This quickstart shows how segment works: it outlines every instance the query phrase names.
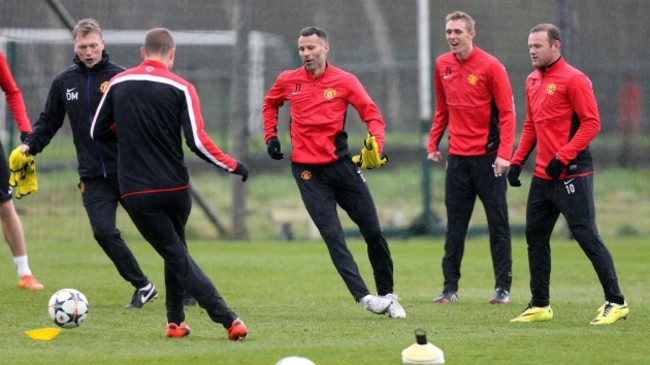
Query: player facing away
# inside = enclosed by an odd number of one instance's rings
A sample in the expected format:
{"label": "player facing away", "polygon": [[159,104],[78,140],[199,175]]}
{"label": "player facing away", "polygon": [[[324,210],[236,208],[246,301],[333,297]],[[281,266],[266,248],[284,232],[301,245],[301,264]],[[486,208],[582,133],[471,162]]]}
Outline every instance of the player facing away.
{"label": "player facing away", "polygon": [[528,38],[529,55],[535,68],[528,76],[525,83],[527,110],[519,145],[507,175],[510,184],[515,187],[520,186],[519,176],[526,159],[537,147],[533,176],[527,200],[525,233],[527,244],[530,278],[531,301],[526,309],[511,322],[549,321],[553,318],[549,294],[551,266],[550,238],[559,215],[563,215],[573,236],[590,261],[596,272],[604,292],[605,303],[597,309],[597,315],[590,323],[595,325],[610,324],[628,316],[629,310],[619,286],[612,256],[599,235],[596,224],[593,191],[593,164],[589,144],[600,132],[600,117],[591,82],[585,74],[567,63],[560,53],[561,40],[558,28],[550,24],[540,24],[531,29]]}
{"label": "player facing away", "polygon": [[228,172],[242,176],[242,182],[248,178],[248,167],[221,151],[205,132],[198,96],[193,84],[172,73],[176,50],[172,32],[163,28],[154,28],[147,33],[141,51],[143,63],[113,77],[100,103],[90,130],[93,139],[117,143],[120,152],[118,156],[118,178],[125,209],[140,232],[164,260],[167,317],[168,323],[166,333],[167,337],[185,337],[191,330],[185,321],[184,292],[191,294],[212,320],[223,325],[232,341],[244,339],[248,333],[245,325],[227,305],[209,278],[194,261],[188,251],[185,234],[185,228],[191,209],[192,201],[188,171],[184,159],[182,140],[184,135],[188,147],[202,159]]}
{"label": "player facing away", "polygon": [[[30,290],[41,290],[45,287],[33,276],[29,265],[25,238],[22,223],[17,213],[12,200],[12,189],[9,184],[9,167],[2,144],[0,142],[0,219],[5,240],[13,256],[13,260],[17,267],[19,280],[18,287]],[[4,56],[0,51],[0,86],[4,92],[9,107],[16,123],[21,133],[21,139],[33,130],[27,114],[22,93],[15,81]]]}
{"label": "player facing away", "polygon": [[[352,105],[357,111],[362,121],[367,124],[368,132],[375,137],[379,150],[383,151],[385,124],[378,109],[356,77],[349,73],[330,64],[326,59],[330,46],[325,31],[314,26],[301,29],[298,40],[298,51],[304,67],[281,73],[266,95],[263,106],[264,136],[269,156],[277,161],[283,158],[280,141],[277,136],[278,110],[286,101],[291,104],[290,112],[291,116],[290,133],[293,145],[291,157],[292,172],[299,189],[304,205],[326,244],[333,263],[355,300],[362,303],[366,309],[377,314],[387,313],[392,318],[403,318],[407,315],[393,292],[393,263],[387,242],[381,228],[373,200],[359,167],[352,161],[347,142],[347,134],[344,129],[347,106]],[[347,246],[337,211],[338,204],[358,226],[367,245],[368,256],[372,267],[378,295],[371,295]]]}

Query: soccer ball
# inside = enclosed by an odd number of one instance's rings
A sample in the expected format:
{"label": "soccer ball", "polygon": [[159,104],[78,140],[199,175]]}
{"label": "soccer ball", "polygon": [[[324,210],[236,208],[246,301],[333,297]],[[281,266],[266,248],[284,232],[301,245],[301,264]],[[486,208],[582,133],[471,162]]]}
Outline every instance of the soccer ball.
{"label": "soccer ball", "polygon": [[308,359],[303,357],[295,356],[289,356],[291,357],[286,357],[278,361],[275,365],[315,365],[315,363]]}
{"label": "soccer ball", "polygon": [[87,318],[89,308],[89,304],[84,294],[74,289],[66,288],[58,291],[51,296],[48,305],[49,317],[59,326],[65,328],[75,328],[82,324]]}

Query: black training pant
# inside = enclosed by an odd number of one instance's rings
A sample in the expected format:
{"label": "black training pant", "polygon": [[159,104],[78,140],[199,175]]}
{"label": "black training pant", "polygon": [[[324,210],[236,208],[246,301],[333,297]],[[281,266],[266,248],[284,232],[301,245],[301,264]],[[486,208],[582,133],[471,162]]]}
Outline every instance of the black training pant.
{"label": "black training pant", "polygon": [[113,263],[122,277],[137,289],[145,286],[150,282],[142,271],[135,257],[123,239],[119,230],[116,226],[116,211],[118,205],[121,201],[118,181],[116,175],[110,175],[106,177],[82,178],[79,187],[81,191],[83,203],[90,222],[94,237],[100,246]]}
{"label": "black training pant", "polygon": [[610,253],[598,234],[595,218],[595,209],[593,197],[593,175],[553,181],[533,177],[528,197],[526,217],[526,235],[530,275],[530,287],[532,295],[531,305],[538,307],[548,306],[550,302],[549,288],[551,268],[551,259],[550,238],[560,213],[565,217],[572,234],[591,262],[601,283],[607,301],[622,304],[624,299],[618,285],[618,281],[612,257]]}
{"label": "black training pant", "polygon": [[312,165],[292,163],[292,171],[306,208],[327,246],[332,262],[353,296],[357,301],[370,293],[360,274],[357,264],[347,246],[342,226],[337,213],[337,204],[344,210],[358,227],[367,245],[367,252],[373,271],[376,287],[379,295],[385,295],[393,292],[393,264],[387,241],[381,229],[374,202],[361,172],[348,156],[336,162],[325,165]]}
{"label": "black training pant", "polygon": [[497,155],[493,154],[473,157],[449,156],[445,184],[445,202],[447,213],[447,227],[445,243],[445,252],[442,262],[442,266],[444,278],[444,289],[450,291],[457,291],[461,274],[460,270],[469,223],[474,209],[477,195],[483,204],[488,224],[490,249],[495,280],[495,286],[509,291],[512,280],[512,265],[511,238],[506,197],[506,176],[495,177],[492,165]]}
{"label": "black training pant", "polygon": [[185,320],[183,304],[185,291],[196,299],[199,305],[206,310],[211,319],[227,328],[237,316],[228,307],[209,278],[202,271],[189,254],[185,239],[185,228],[191,209],[192,202],[190,189],[148,194],[131,195],[124,198],[124,205],[130,217],[142,235],[152,246],[164,260],[167,317],[168,321],[179,324]]}

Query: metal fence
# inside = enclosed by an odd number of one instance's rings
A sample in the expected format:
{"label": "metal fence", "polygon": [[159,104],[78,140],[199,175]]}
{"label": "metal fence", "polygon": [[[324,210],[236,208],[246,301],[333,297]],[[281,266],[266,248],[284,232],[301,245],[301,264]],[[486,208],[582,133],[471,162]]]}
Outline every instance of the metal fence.
{"label": "metal fence", "polygon": [[[431,0],[430,4],[432,59],[448,50],[444,37],[444,15],[455,10],[465,10],[477,20],[476,44],[500,58],[509,71],[521,127],[524,109],[523,83],[526,75],[532,70],[527,54],[527,32],[534,24],[550,22],[563,26],[563,51],[566,58],[591,77],[601,110],[604,133],[616,131],[620,89],[626,75],[633,75],[644,91],[650,89],[650,71],[647,62],[650,50],[642,45],[650,34],[646,21],[650,15],[650,3],[642,0],[625,0],[614,2],[605,0],[545,1],[516,0],[462,1]],[[417,131],[417,9],[415,0],[331,0],[325,1],[303,0],[248,0],[252,8],[251,23],[254,30],[275,35],[284,45],[276,54],[267,56],[264,66],[264,92],[282,70],[298,66],[296,44],[298,30],[307,25],[315,24],[328,30],[332,48],[329,56],[332,62],[357,74],[381,108],[392,131]],[[233,27],[234,0],[187,1],[123,0],[104,1],[60,0],[74,19],[95,17],[104,29],[125,30],[162,26],[175,30],[230,31]],[[206,118],[209,128],[228,130],[229,98],[228,90],[232,65],[231,53],[225,48],[192,47],[178,52],[178,72],[195,83],[208,108]],[[35,118],[42,107],[49,84],[56,73],[70,63],[73,53],[69,43],[46,46],[42,44],[18,51],[16,77],[26,96],[30,117]],[[0,6],[0,28],[18,28],[65,29],[65,25],[45,0],[4,0]],[[139,55],[137,45],[106,44],[114,60],[126,66],[136,65]],[[648,133],[647,113],[650,109],[650,98],[645,97],[642,106],[642,133]]]}
{"label": "metal fence", "polygon": [[[97,19],[106,31],[107,49],[114,61],[129,68],[139,63],[139,41],[126,41],[126,31],[142,31],[155,27],[166,27],[175,32],[204,33],[205,43],[179,45],[174,71],[195,84],[201,100],[206,127],[220,145],[228,151],[232,129],[232,106],[233,44],[208,42],[217,33],[232,34],[235,5],[250,4],[250,24],[255,33],[264,35],[266,43],[257,59],[259,82],[251,84],[251,94],[259,99],[282,70],[299,67],[296,45],[299,30],[310,24],[327,29],[331,45],[329,60],[334,64],[357,74],[381,109],[387,121],[390,133],[419,134],[417,22],[416,0],[203,0],[182,1],[162,0],[121,0],[99,1],[75,0],[46,1],[38,0],[3,0],[0,4],[0,27],[7,33],[0,32],[0,48],[11,54],[14,75],[24,94],[30,119],[35,121],[44,105],[47,92],[55,75],[71,63],[73,50],[64,22],[50,4],[57,3],[63,6],[74,20],[89,17]],[[598,139],[597,161],[603,161],[617,152],[622,140],[617,134],[622,86],[628,76],[632,77],[644,93],[640,107],[640,129],[634,136],[636,148],[632,151],[638,161],[647,164],[650,100],[647,96],[650,91],[650,48],[644,46],[649,35],[650,2],[643,0],[562,0],[542,1],[520,0],[430,0],[430,16],[431,60],[448,50],[444,35],[445,15],[456,10],[466,11],[475,18],[477,34],[475,43],[501,60],[508,70],[514,93],[519,131],[524,117],[524,79],[532,71],[526,45],[529,28],[539,23],[550,22],[559,25],[563,33],[563,54],[567,60],[590,76],[599,104],[602,120],[603,134]],[[252,140],[250,145],[251,159],[266,157],[260,136],[259,115],[253,101],[250,116]],[[363,124],[356,122],[356,113],[350,112],[348,130],[361,133]],[[283,110],[282,123],[288,123],[287,111]],[[7,106],[0,100],[0,113]],[[69,133],[67,123],[61,134]],[[49,215],[62,215],[58,210]],[[25,29],[37,29],[29,34]],[[58,147],[51,146],[49,154]]]}

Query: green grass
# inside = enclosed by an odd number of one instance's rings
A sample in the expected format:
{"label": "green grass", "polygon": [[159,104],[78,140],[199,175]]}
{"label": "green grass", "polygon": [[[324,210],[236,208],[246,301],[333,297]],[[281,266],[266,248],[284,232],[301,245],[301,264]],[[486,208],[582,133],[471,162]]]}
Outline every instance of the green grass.
{"label": "green grass", "polygon": [[[72,169],[39,174],[39,193],[14,202],[27,229],[29,241],[48,241],[93,240],[77,186],[78,176]],[[650,236],[650,229],[646,217],[650,216],[650,170],[603,169],[596,172],[595,179],[596,218],[602,235],[614,237]],[[421,169],[418,165],[394,166],[388,165],[380,170],[372,170],[364,172],[378,209],[383,226],[388,230],[404,228],[413,222],[422,211]],[[253,174],[245,186],[248,194],[246,209],[249,236],[252,241],[275,238],[275,228],[269,217],[273,209],[290,208],[305,212],[300,196],[292,176],[288,170],[282,173],[268,174]],[[193,185],[211,206],[226,227],[230,227],[231,191],[233,180],[228,174],[208,168],[202,173],[193,175]],[[507,189],[511,225],[521,227],[525,222],[525,209],[531,174],[527,170],[522,176],[523,187]],[[223,239],[211,225],[198,204],[194,204],[187,230],[188,237],[195,239],[216,240]],[[441,166],[435,166],[431,172],[433,203],[431,208],[441,220],[447,219],[444,204],[444,173]],[[118,210],[118,226],[128,239],[140,237],[123,210]],[[487,224],[482,204],[478,200],[470,226],[479,230]],[[296,223],[293,228],[298,238],[308,238],[308,224]],[[344,212],[339,215],[345,227],[350,230],[355,228]],[[562,218],[557,225],[557,231],[561,230],[564,224]]]}
{"label": "green grass", "polygon": [[[443,249],[440,237],[390,241],[395,264],[396,290],[407,312],[406,320],[396,320],[371,314],[355,303],[335,271],[322,243],[299,241],[285,243],[268,240],[222,243],[190,241],[190,250],[196,260],[213,280],[228,303],[247,324],[251,334],[245,342],[228,342],[224,328],[211,322],[203,310],[197,307],[187,308],[187,320],[192,328],[191,336],[181,339],[169,339],[164,336],[165,318],[162,261],[144,241],[132,240],[130,244],[145,271],[161,290],[161,298],[140,310],[128,311],[121,308],[130,298],[131,288],[122,280],[98,246],[92,241],[33,243],[30,247],[31,267],[47,287],[43,292],[29,292],[17,289],[14,267],[7,258],[0,272],[0,296],[2,303],[0,322],[0,357],[5,364],[45,364],[62,362],[66,364],[273,364],[282,357],[296,355],[308,357],[318,364],[400,364],[402,350],[414,342],[414,330],[421,327],[428,332],[428,339],[443,350],[448,364],[647,364],[650,358],[643,344],[650,342],[650,295],[647,290],[650,254],[646,240],[640,237],[621,239],[608,244],[616,263],[621,285],[632,311],[629,318],[609,326],[594,326],[587,324],[603,301],[602,291],[589,262],[576,244],[554,237],[551,293],[555,319],[545,323],[509,323],[525,306],[529,298],[526,250],[521,237],[513,242],[514,268],[511,304],[499,306],[486,304],[492,292],[493,279],[486,238],[481,236],[468,241],[463,267],[459,305],[436,305],[430,300],[442,288],[440,261]],[[90,317],[81,327],[65,331],[52,341],[33,341],[22,334],[25,330],[53,326],[47,314],[47,302],[51,294],[62,287],[73,287],[85,293],[90,300]],[[367,281],[371,278],[364,245],[353,239],[349,244]]]}
{"label": "green grass", "polygon": [[[650,271],[646,236],[650,235],[650,172],[646,170],[598,169],[595,182],[595,196],[599,228],[614,257],[622,286],[632,310],[629,320],[601,327],[587,325],[604,299],[593,268],[576,244],[561,237],[561,222],[553,239],[552,303],[556,317],[552,322],[535,324],[512,324],[507,321],[521,312],[529,300],[527,262],[523,236],[513,237],[514,271],[512,305],[492,306],[485,304],[492,293],[492,273],[486,236],[471,234],[463,264],[459,306],[435,306],[430,299],[441,290],[442,237],[420,237],[407,240],[390,239],[395,263],[396,290],[408,314],[407,320],[392,320],[370,314],[353,301],[331,263],[321,240],[308,241],[306,224],[295,224],[296,242],[274,241],[275,233],[269,215],[274,208],[303,208],[286,160],[283,174],[252,174],[247,184],[247,218],[250,240],[243,242],[224,240],[208,222],[196,203],[187,228],[191,252],[235,311],[245,320],[252,334],[244,343],[229,342],[221,326],[213,324],[200,308],[188,308],[187,319],[192,328],[191,337],[174,341],[164,337],[165,315],[163,298],[139,311],[122,310],[133,290],[121,279],[92,236],[78,190],[76,171],[64,170],[39,174],[39,193],[15,202],[25,227],[31,267],[48,289],[32,293],[16,289],[15,270],[6,248],[0,272],[0,343],[0,363],[38,364],[64,361],[68,364],[174,364],[184,362],[202,364],[271,364],[288,355],[308,356],[318,364],[399,364],[401,350],[414,342],[413,330],[424,327],[431,342],[444,350],[448,364],[576,364],[642,364],[650,362],[644,343],[648,343],[650,304],[647,283]],[[406,227],[422,212],[421,169],[417,164],[402,166],[390,163],[383,169],[364,172],[386,229]],[[73,287],[87,294],[91,305],[90,319],[79,329],[67,330],[50,343],[29,340],[22,331],[51,326],[46,307],[50,295],[62,287]],[[193,175],[194,185],[229,227],[232,178],[207,167],[204,173]],[[118,225],[150,278],[163,290],[162,261],[137,232],[122,209],[118,209]],[[511,223],[523,225],[530,173],[522,175],[523,188],[508,190]],[[444,221],[444,173],[440,165],[432,168],[433,211]],[[366,280],[372,278],[362,242],[356,240],[349,241]],[[51,148],[39,161],[69,160],[64,149]],[[486,225],[482,205],[478,202],[471,225],[476,229]],[[354,228],[343,212],[339,214],[346,228]]]}
{"label": "green grass", "polygon": [[[48,241],[93,240],[87,225],[87,220],[76,185],[78,181],[76,170],[62,169],[39,174],[39,193],[15,202],[24,223],[29,230],[28,240]],[[650,170],[641,168],[637,169],[603,168],[597,166],[594,189],[597,220],[601,234],[614,237],[645,236],[650,235],[650,226],[644,218],[650,216]],[[410,164],[389,163],[381,169],[364,172],[378,209],[383,226],[390,230],[404,228],[413,222],[422,212],[422,169],[418,160]],[[248,196],[246,205],[248,232],[251,240],[267,239],[275,237],[275,227],[269,218],[272,211],[281,208],[293,208],[304,211],[297,188],[289,170],[289,160],[268,162],[280,170],[275,174],[261,173],[253,169],[249,180],[245,185]],[[193,171],[193,185],[212,207],[224,225],[230,227],[231,194],[233,181],[240,182],[200,161],[200,171]],[[46,167],[63,162],[68,165],[75,159],[71,140],[63,135],[58,135],[44,153],[37,156],[38,165]],[[521,227],[525,221],[525,207],[530,181],[530,171],[526,169],[522,175],[523,187],[508,189],[508,199],[511,224]],[[188,238],[214,240],[223,239],[196,203],[187,230]],[[430,173],[432,184],[430,188],[433,198],[432,210],[443,222],[446,218],[444,203],[444,168],[439,165],[433,165]],[[118,215],[119,227],[127,238],[138,239],[139,235],[121,208]],[[485,227],[486,221],[482,205],[478,202],[470,225],[479,230]],[[412,144],[417,135],[391,133],[390,138],[394,145]],[[308,237],[306,224],[297,224],[293,227],[298,238]],[[617,137],[612,135],[602,135],[597,139],[598,143],[614,145]],[[349,229],[355,228],[345,214],[341,214],[343,225]],[[634,142],[645,146],[650,142],[650,138],[638,137]],[[351,135],[350,141],[362,140],[362,135]],[[193,154],[187,153],[188,161],[199,160]],[[251,149],[251,153],[265,154],[265,150]],[[557,227],[558,231],[564,226],[561,220]]]}

